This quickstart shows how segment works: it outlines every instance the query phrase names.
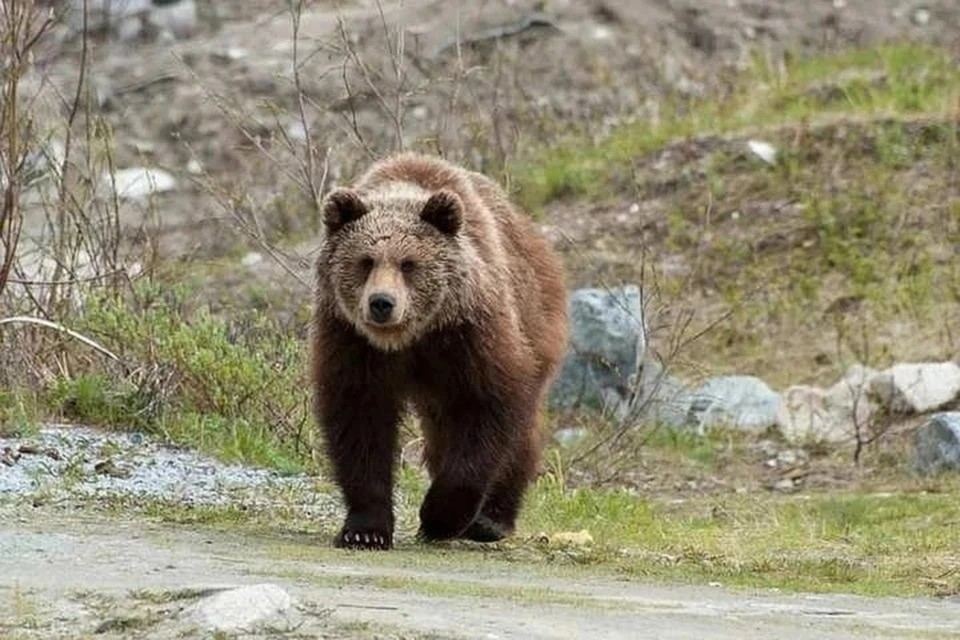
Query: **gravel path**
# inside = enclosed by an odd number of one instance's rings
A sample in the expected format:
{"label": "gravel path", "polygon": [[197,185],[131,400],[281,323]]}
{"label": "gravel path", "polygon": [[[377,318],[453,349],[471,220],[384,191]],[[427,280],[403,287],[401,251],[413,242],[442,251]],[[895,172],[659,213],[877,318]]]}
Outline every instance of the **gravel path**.
{"label": "gravel path", "polygon": [[21,438],[0,438],[0,498],[40,495],[50,499],[76,497],[100,499],[112,498],[168,502],[184,505],[258,505],[283,495],[285,503],[290,503],[292,493],[298,503],[316,500],[315,480],[304,476],[285,477],[271,471],[224,463],[193,451],[171,447],[146,434],[103,431],[90,428],[64,425],[48,425],[33,436]]}

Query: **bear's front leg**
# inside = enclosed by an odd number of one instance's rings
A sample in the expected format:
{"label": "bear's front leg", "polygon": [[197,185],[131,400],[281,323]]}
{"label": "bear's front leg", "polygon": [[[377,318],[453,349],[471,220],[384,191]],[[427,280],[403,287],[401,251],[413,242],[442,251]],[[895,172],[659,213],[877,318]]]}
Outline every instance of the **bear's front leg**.
{"label": "bear's front leg", "polygon": [[394,518],[392,510],[393,464],[396,446],[400,408],[399,402],[382,387],[357,386],[344,384],[331,386],[320,400],[320,416],[326,435],[326,442],[333,465],[337,482],[342,491],[348,513],[342,528],[335,540],[336,547],[364,549],[390,549],[393,542]]}

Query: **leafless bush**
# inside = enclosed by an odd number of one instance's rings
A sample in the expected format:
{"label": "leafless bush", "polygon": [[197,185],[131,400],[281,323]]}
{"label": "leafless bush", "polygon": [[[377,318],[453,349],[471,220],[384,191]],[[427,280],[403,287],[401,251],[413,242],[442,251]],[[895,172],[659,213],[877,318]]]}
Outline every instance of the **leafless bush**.
{"label": "leafless bush", "polygon": [[42,11],[28,0],[11,0],[3,3],[0,9],[0,57],[3,67],[2,85],[0,89],[0,182],[3,197],[0,206],[0,241],[2,248],[0,259],[0,297],[4,293],[15,263],[23,222],[21,207],[21,195],[29,179],[29,160],[35,128],[29,114],[29,102],[20,95],[22,80],[31,65],[33,50],[52,23],[52,15]]}
{"label": "leafless bush", "polygon": [[[87,81],[89,63],[86,30],[81,37],[77,77],[66,95],[44,77],[37,57],[56,20],[54,12],[34,0],[11,0],[2,4],[3,38],[0,42],[0,56],[4,61],[2,100],[0,165],[3,171],[3,212],[0,220],[3,254],[0,264],[0,298],[5,312],[15,317],[4,325],[0,354],[3,364],[0,380],[24,385],[27,372],[40,381],[70,371],[64,338],[82,339],[68,326],[71,313],[91,290],[106,288],[117,290],[130,286],[130,275],[125,265],[111,130],[91,109]],[[29,223],[29,234],[25,234],[25,222]],[[91,347],[95,341],[81,339]]]}

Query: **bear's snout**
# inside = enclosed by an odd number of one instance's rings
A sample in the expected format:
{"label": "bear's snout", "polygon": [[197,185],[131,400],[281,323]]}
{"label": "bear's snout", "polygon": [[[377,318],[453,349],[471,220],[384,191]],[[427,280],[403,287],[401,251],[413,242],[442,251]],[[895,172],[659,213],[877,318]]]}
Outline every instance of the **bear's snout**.
{"label": "bear's snout", "polygon": [[368,302],[370,317],[372,321],[378,324],[385,324],[390,322],[396,303],[395,298],[391,295],[383,293],[375,293],[370,296]]}

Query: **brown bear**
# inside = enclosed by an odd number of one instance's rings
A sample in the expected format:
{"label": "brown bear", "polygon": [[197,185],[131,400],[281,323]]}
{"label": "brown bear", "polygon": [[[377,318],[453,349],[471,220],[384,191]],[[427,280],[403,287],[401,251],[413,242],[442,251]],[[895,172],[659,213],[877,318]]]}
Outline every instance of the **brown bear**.
{"label": "brown bear", "polygon": [[488,178],[436,158],[403,153],[378,162],[350,188],[337,189],[328,195],[323,206],[326,235],[316,263],[317,282],[311,340],[316,412],[348,513],[335,545],[343,547],[387,549],[393,544],[392,488],[401,411],[412,405],[421,421],[425,440],[424,456],[432,482],[420,509],[420,538],[428,541],[456,538],[495,542],[512,532],[525,489],[535,476],[541,448],[540,417],[545,394],[567,346],[566,290],[560,261],[528,219],[513,207],[500,187]]}

